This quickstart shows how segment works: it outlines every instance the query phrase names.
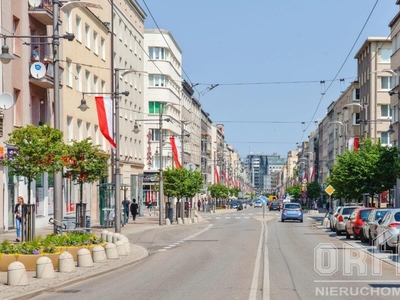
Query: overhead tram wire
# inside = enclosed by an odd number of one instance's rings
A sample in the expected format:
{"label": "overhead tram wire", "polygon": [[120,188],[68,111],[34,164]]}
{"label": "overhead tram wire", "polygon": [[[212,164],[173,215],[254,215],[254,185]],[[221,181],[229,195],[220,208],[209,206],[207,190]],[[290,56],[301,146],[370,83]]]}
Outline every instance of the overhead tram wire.
{"label": "overhead tram wire", "polygon": [[303,140],[305,132],[308,129],[318,110],[326,93],[331,87],[334,81],[335,80],[336,80],[351,54],[361,36],[361,35],[365,28],[367,24],[379,1],[380,0],[376,0],[375,4],[374,5],[371,10],[371,11],[366,20],[356,39],[348,53],[345,59],[334,77],[334,80],[330,83],[325,91],[321,96],[316,108],[306,127],[303,131],[301,138],[301,142]]}

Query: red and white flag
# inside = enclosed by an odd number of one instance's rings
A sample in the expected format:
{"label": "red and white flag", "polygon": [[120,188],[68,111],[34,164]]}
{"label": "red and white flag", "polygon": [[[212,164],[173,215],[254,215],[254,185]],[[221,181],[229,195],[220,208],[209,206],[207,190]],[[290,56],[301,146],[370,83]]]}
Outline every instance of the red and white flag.
{"label": "red and white flag", "polygon": [[175,139],[172,135],[172,137],[170,137],[170,141],[173,153],[173,157],[174,163],[176,168],[182,168],[181,162],[180,159],[180,155],[179,155]]}
{"label": "red and white flag", "polygon": [[224,180],[226,188],[227,187],[229,186],[229,182],[228,181],[226,172],[223,171],[222,173]]}
{"label": "red and white flag", "polygon": [[220,177],[219,170],[219,166],[214,166],[215,178],[216,184],[220,184]]}
{"label": "red and white flag", "polygon": [[309,177],[308,182],[312,182],[314,178],[315,167],[313,166],[311,166],[309,172]]}
{"label": "red and white flag", "polygon": [[113,138],[113,106],[112,99],[109,97],[97,96],[95,98],[98,116],[99,126],[100,126],[100,130],[103,135],[110,143],[114,148],[116,147],[116,143]]}

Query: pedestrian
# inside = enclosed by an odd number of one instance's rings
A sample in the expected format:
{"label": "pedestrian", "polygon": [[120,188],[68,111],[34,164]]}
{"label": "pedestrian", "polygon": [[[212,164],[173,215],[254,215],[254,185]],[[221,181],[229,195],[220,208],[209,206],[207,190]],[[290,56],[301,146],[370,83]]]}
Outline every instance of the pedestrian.
{"label": "pedestrian", "polygon": [[317,202],[318,201],[314,200],[314,210],[317,210],[318,208]]}
{"label": "pedestrian", "polygon": [[136,199],[133,198],[129,208],[133,219],[133,223],[135,223],[136,219],[136,215],[138,214],[138,204],[136,203]]}
{"label": "pedestrian", "polygon": [[152,202],[150,199],[147,205],[149,216],[151,216],[152,210]]}
{"label": "pedestrian", "polygon": [[38,62],[40,60],[39,51],[39,46],[36,45],[32,51],[31,52],[31,62]]}
{"label": "pedestrian", "polygon": [[17,238],[16,236],[16,241],[19,242],[21,241],[21,226],[25,234],[26,231],[25,228],[27,213],[27,206],[24,202],[23,196],[19,196],[18,198],[18,202],[15,207],[14,213],[16,218],[16,232]]}
{"label": "pedestrian", "polygon": [[329,213],[330,209],[330,204],[328,200],[326,203],[326,212],[325,216],[326,218]]}
{"label": "pedestrian", "polygon": [[129,215],[129,209],[130,201],[126,199],[122,201],[123,208],[124,210],[125,222],[124,222],[125,224],[128,223]]}
{"label": "pedestrian", "polygon": [[199,199],[197,203],[198,209],[199,212],[201,208],[201,202]]}

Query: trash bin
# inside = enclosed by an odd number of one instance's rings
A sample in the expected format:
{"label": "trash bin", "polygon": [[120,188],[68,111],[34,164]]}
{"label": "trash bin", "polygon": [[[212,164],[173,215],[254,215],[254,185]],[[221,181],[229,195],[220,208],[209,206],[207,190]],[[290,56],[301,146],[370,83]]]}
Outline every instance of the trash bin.
{"label": "trash bin", "polygon": [[62,220],[62,223],[64,223],[66,227],[66,230],[70,230],[75,228],[76,227],[75,224],[75,216],[73,215],[69,215],[65,216]]}

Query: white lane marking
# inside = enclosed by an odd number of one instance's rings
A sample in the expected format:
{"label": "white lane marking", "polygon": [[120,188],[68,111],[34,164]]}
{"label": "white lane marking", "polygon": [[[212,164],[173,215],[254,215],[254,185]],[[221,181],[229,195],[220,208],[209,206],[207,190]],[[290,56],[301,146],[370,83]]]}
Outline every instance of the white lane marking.
{"label": "white lane marking", "polygon": [[167,249],[160,249],[157,251],[162,252],[167,251]]}
{"label": "white lane marking", "polygon": [[260,269],[260,264],[263,241],[263,236],[265,228],[265,226],[264,222],[261,222],[262,226],[261,232],[260,235],[258,248],[256,258],[251,287],[249,296],[249,300],[255,300],[257,297],[257,292],[258,280]]}
{"label": "white lane marking", "polygon": [[225,219],[231,219],[231,217],[225,217]]}
{"label": "white lane marking", "polygon": [[221,219],[221,217],[216,217],[216,219]]}
{"label": "white lane marking", "polygon": [[235,217],[235,219],[240,219],[242,217]]}
{"label": "white lane marking", "polygon": [[245,219],[249,219],[251,217],[245,217]]}

